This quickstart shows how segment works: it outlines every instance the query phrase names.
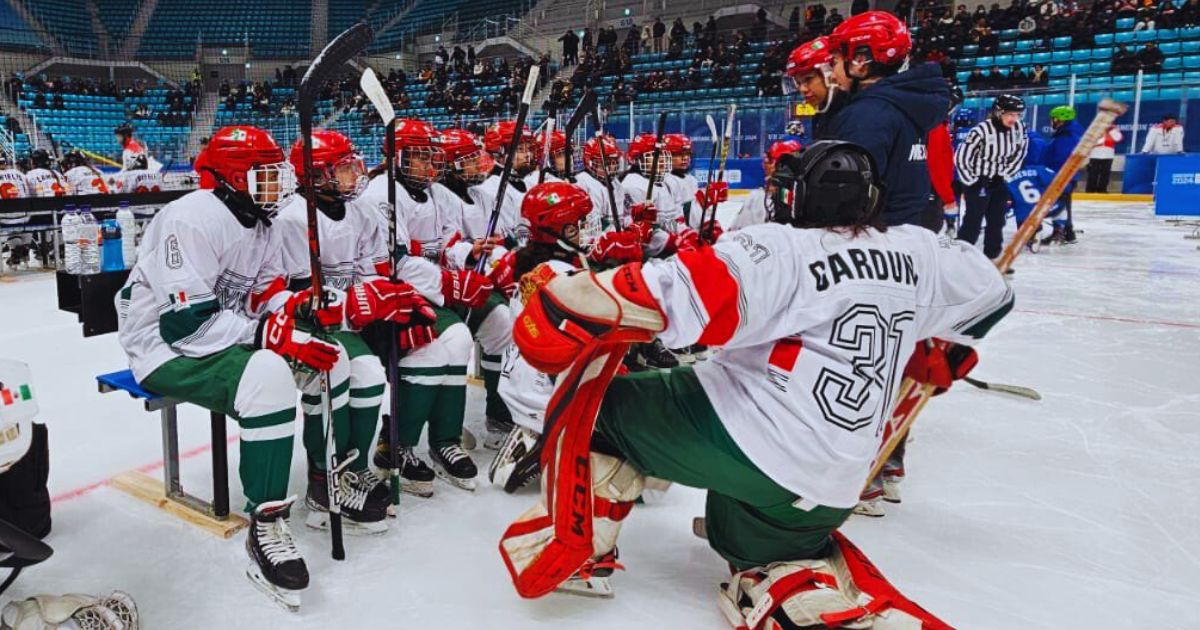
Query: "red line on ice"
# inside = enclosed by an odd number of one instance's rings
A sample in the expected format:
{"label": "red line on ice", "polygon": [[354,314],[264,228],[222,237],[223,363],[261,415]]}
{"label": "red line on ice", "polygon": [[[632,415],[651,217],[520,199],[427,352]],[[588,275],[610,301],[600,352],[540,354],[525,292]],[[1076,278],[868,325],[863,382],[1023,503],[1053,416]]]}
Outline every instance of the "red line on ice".
{"label": "red line on ice", "polygon": [[[110,479],[97,481],[52,497],[52,504],[77,498],[88,494],[98,488],[109,485]],[[205,444],[188,450],[181,453],[179,458],[181,462],[211,451],[212,444]],[[165,462],[160,459],[155,462],[150,463],[134,468],[136,472],[147,473],[162,468]],[[233,443],[239,439],[239,435],[234,435],[227,438],[227,443]]]}
{"label": "red line on ice", "polygon": [[1194,329],[1200,329],[1200,323],[1179,322],[1131,318],[1099,315],[1093,315],[1067,312],[1023,309],[1014,309],[1014,312],[1029,314],[1058,316],[1103,321],[1175,327]]}

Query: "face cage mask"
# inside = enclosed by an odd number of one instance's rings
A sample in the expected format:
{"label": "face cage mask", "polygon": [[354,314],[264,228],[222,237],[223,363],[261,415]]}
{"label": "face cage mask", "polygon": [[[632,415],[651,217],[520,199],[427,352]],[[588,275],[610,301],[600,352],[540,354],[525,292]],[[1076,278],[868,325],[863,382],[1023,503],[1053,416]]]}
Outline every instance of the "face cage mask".
{"label": "face cage mask", "polygon": [[480,149],[466,156],[453,161],[451,165],[452,170],[460,180],[471,186],[480,184],[488,178],[495,164],[494,160],[491,155]]}
{"label": "face cage mask", "polygon": [[274,218],[282,207],[288,203],[296,192],[297,180],[292,166],[287,161],[253,167],[246,173],[247,187],[247,192],[254,204],[269,218]]}
{"label": "face cage mask", "polygon": [[[590,159],[586,160],[585,166],[588,172],[601,181],[604,181],[605,174],[604,161],[597,156]],[[616,178],[622,167],[621,159],[616,151],[610,153],[606,149],[605,156],[609,164],[607,171],[609,177]]]}
{"label": "face cage mask", "polygon": [[[664,149],[661,152],[657,171],[653,173],[656,181],[660,181],[665,173],[669,172],[672,158],[672,153]],[[653,151],[649,151],[639,156],[639,164],[644,176],[650,178],[653,167]]]}
{"label": "face cage mask", "polygon": [[369,182],[364,163],[360,155],[347,155],[331,166],[320,170],[314,178],[313,185],[316,190],[328,193],[343,201],[351,201],[359,197],[365,190]]}
{"label": "face cage mask", "polygon": [[441,179],[445,172],[445,164],[444,153],[439,149],[428,147],[416,147],[399,150],[397,162],[399,171],[398,175],[407,183],[419,188],[427,188]]}

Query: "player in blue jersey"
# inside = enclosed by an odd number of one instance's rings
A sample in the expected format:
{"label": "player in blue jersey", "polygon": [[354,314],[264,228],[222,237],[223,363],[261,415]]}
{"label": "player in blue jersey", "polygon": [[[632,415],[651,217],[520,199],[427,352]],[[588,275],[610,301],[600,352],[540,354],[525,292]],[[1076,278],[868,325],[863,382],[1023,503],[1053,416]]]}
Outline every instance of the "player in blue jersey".
{"label": "player in blue jersey", "polygon": [[[1056,172],[1044,165],[1042,159],[1047,142],[1035,132],[1030,130],[1028,150],[1020,171],[1007,183],[1011,196],[1012,209],[1019,228],[1029,216],[1054,178]],[[1058,199],[1047,214],[1047,218],[1053,218],[1055,225],[1065,224],[1064,204]],[[1033,251],[1032,246],[1039,241],[1035,237],[1026,245]]]}

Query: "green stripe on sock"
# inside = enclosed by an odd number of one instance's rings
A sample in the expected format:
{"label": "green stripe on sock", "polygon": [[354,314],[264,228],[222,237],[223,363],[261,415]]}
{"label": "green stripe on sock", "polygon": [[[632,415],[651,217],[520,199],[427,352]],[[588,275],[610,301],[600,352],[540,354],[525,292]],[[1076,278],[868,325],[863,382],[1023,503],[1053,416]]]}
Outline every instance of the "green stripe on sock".
{"label": "green stripe on sock", "polygon": [[244,418],[240,419],[239,423],[242,428],[247,429],[255,429],[278,425],[295,420],[295,408],[288,409],[259,416]]}

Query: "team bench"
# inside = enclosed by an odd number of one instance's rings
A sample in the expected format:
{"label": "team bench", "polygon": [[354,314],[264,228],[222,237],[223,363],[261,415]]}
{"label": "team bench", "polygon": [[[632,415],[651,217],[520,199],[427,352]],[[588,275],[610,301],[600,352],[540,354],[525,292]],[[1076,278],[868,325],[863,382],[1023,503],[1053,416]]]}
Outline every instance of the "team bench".
{"label": "team bench", "polygon": [[116,476],[109,482],[112,486],[220,537],[229,538],[248,524],[244,517],[230,513],[226,419],[222,413],[210,412],[213,498],[211,503],[184,492],[180,478],[180,458],[178,434],[177,408],[181,401],[163,397],[147,391],[138,384],[130,369],[96,376],[100,393],[123,391],[133,398],[141,400],[146,411],[159,413],[163,440],[163,481],[161,489],[152,477],[139,471],[129,471]]}

